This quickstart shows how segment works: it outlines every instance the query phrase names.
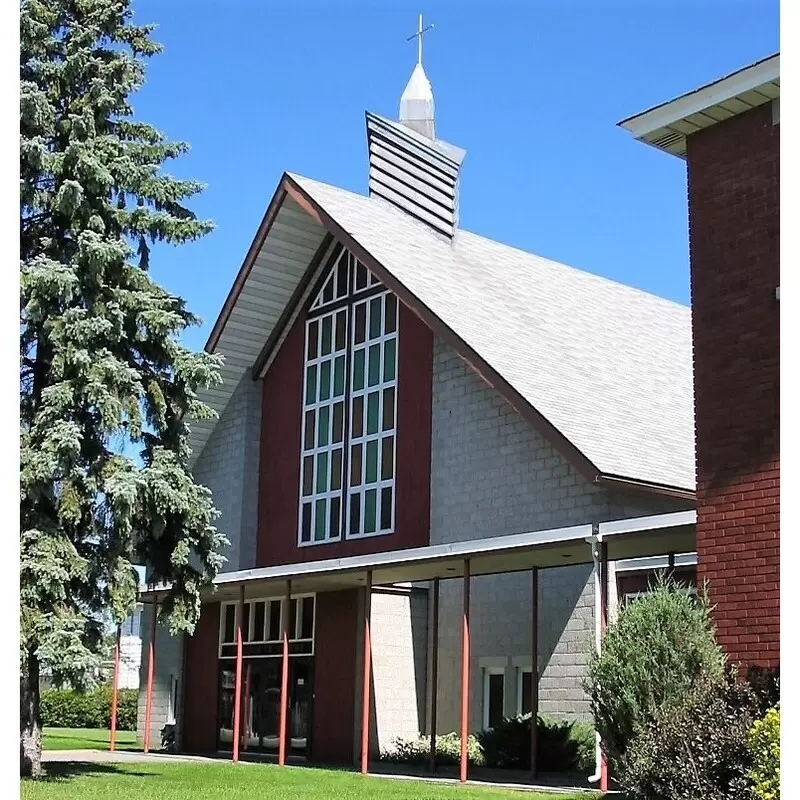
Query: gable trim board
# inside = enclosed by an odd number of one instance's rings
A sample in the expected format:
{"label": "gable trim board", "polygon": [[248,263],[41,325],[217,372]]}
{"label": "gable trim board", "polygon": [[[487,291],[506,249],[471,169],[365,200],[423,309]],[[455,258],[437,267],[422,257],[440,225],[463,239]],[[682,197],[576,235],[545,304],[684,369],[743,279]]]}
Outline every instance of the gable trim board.
{"label": "gable trim board", "polygon": [[[498,390],[522,417],[549,440],[591,482],[625,489],[692,499],[695,493],[690,486],[665,483],[602,471],[577,445],[543,414],[485,358],[439,317],[429,304],[424,302],[374,256],[324,205],[296,176],[284,173],[249,251],[206,346],[210,353],[215,351],[259,253],[280,210],[288,198],[323,229],[324,237],[332,236],[358,258],[417,316],[436,334],[453,347],[462,359],[490,386]],[[253,378],[262,376],[289,320],[296,314],[314,271],[309,263],[298,282],[305,285],[305,292],[297,284],[277,324],[264,332],[267,343],[254,361],[260,369],[252,371]],[[390,219],[391,224],[421,226],[380,199],[372,199],[320,184],[314,184],[324,189],[334,191],[353,203],[367,203],[384,217],[390,213],[398,216]],[[321,260],[327,249],[319,246],[314,257]],[[429,229],[427,233],[431,242],[441,242]],[[588,394],[583,401],[592,401]],[[591,275],[593,280],[604,280]],[[638,291],[625,287],[628,292]]]}

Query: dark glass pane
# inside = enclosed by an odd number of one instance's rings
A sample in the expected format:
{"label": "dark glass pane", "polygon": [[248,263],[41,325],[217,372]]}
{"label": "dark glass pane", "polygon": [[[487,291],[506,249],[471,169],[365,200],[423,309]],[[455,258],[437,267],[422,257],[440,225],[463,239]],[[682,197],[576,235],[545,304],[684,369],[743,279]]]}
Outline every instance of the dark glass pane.
{"label": "dark glass pane", "polygon": [[377,338],[381,335],[382,321],[382,297],[374,297],[370,302],[369,319],[369,336],[371,340]]}
{"label": "dark glass pane", "polygon": [[397,343],[396,339],[392,339],[384,343],[383,382],[394,380],[396,373],[396,347]]}
{"label": "dark glass pane", "polygon": [[330,399],[331,379],[331,361],[327,360],[322,363],[320,367],[319,380],[319,397],[320,401],[324,401]]}
{"label": "dark glass pane", "polygon": [[318,321],[314,321],[309,324],[308,331],[307,356],[309,360],[317,357],[318,351]]}
{"label": "dark glass pane", "polygon": [[340,497],[333,497],[330,502],[330,514],[329,535],[331,539],[335,539],[339,538],[340,532]]}
{"label": "dark glass pane", "polygon": [[356,290],[364,289],[367,286],[368,274],[366,267],[358,260],[356,263]]}
{"label": "dark glass pane", "polygon": [[302,492],[303,496],[307,496],[313,494],[313,456],[306,456],[303,460],[303,465]]}
{"label": "dark glass pane", "polygon": [[361,498],[359,494],[355,493],[350,495],[350,502],[349,506],[350,516],[349,532],[351,535],[360,533],[360,510]]}
{"label": "dark glass pane", "polygon": [[393,478],[394,462],[394,437],[390,436],[382,439],[381,444],[381,480],[387,480]]}
{"label": "dark glass pane", "polygon": [[332,491],[341,489],[342,456],[342,449],[337,449],[332,451],[331,456],[331,472],[330,487]]}
{"label": "dark glass pane", "polygon": [[362,446],[360,443],[352,445],[350,457],[350,486],[358,486],[361,484],[362,474]]}
{"label": "dark glass pane", "polygon": [[324,287],[322,297],[323,303],[328,303],[333,299],[334,283],[332,274],[327,281]]}
{"label": "dark glass pane", "polygon": [[332,346],[332,328],[333,320],[332,316],[327,316],[322,320],[321,355],[324,356],[330,354]]}
{"label": "dark glass pane", "polygon": [[235,641],[235,619],[236,607],[233,603],[225,607],[225,620],[223,636],[223,641],[229,643]]}
{"label": "dark glass pane", "polygon": [[383,413],[382,428],[384,431],[392,429],[396,423],[394,418],[395,414],[395,389],[392,387],[383,391]]}
{"label": "dark glass pane", "polygon": [[243,641],[250,641],[249,636],[249,627],[251,608],[251,604],[247,601],[243,606],[242,635]]}
{"label": "dark glass pane", "polygon": [[353,398],[353,407],[351,424],[352,428],[352,437],[357,438],[363,435],[364,395],[360,395]]}
{"label": "dark glass pane", "polygon": [[328,487],[328,452],[322,452],[317,455],[316,493],[326,492]]}
{"label": "dark glass pane", "polygon": [[271,600],[269,606],[269,632],[267,635],[267,641],[274,641],[281,638],[281,600]]}
{"label": "dark glass pane", "polygon": [[397,326],[397,298],[392,294],[387,294],[385,301],[385,321],[384,330],[387,334],[395,331]]}
{"label": "dark glass pane", "polygon": [[375,434],[378,430],[378,420],[379,392],[371,392],[367,398],[367,423],[366,428],[368,434]]}
{"label": "dark glass pane", "polygon": [[493,728],[497,726],[502,719],[503,711],[503,694],[504,676],[501,674],[490,674],[488,677],[489,683],[488,702],[489,706],[488,715],[488,720],[489,728]]}
{"label": "dark glass pane", "polygon": [[327,501],[324,499],[316,500],[315,509],[314,541],[321,541],[325,539],[326,533],[326,509]]}
{"label": "dark glass pane", "polygon": [[365,492],[365,497],[364,501],[365,505],[364,528],[364,533],[374,533],[376,530],[376,509],[377,491],[374,489],[370,489]]}
{"label": "dark glass pane", "polygon": [[521,713],[525,714],[531,712],[532,702],[532,672],[523,672],[521,676]]}
{"label": "dark glass pane", "polygon": [[346,311],[339,311],[336,316],[335,347],[336,351],[340,351],[346,348]]}
{"label": "dark glass pane", "polygon": [[364,388],[365,370],[365,349],[360,349],[354,352],[352,386],[354,391],[362,390]]}
{"label": "dark glass pane", "polygon": [[313,409],[305,412],[305,416],[304,449],[308,450],[314,447],[315,433],[315,425],[316,413]]}
{"label": "dark glass pane", "polygon": [[302,542],[309,542],[311,539],[311,517],[312,507],[311,503],[304,503],[302,507],[302,516],[301,539]]}
{"label": "dark glass pane", "polygon": [[338,397],[344,395],[344,387],[345,383],[344,379],[345,373],[345,356],[339,356],[335,358],[334,367],[334,381],[333,396]]}
{"label": "dark glass pane", "polygon": [[317,438],[317,446],[322,447],[327,446],[329,439],[329,428],[330,406],[324,406],[319,409],[318,433]]}
{"label": "dark glass pane", "polygon": [[332,437],[331,442],[336,443],[341,442],[343,438],[343,426],[344,406],[343,402],[334,403],[333,410],[333,424]]}
{"label": "dark glass pane", "polygon": [[265,602],[257,602],[255,606],[253,626],[253,634],[250,641],[260,641],[264,640],[265,613]]}
{"label": "dark glass pane", "polygon": [[379,370],[380,364],[380,344],[369,346],[368,367],[368,385],[371,386],[378,384],[380,372]]}
{"label": "dark glass pane", "polygon": [[393,491],[391,487],[384,487],[381,492],[380,530],[389,530],[392,526],[392,499]]}
{"label": "dark glass pane", "polygon": [[373,483],[377,481],[378,442],[378,440],[367,441],[366,450],[365,484]]}
{"label": "dark glass pane", "polygon": [[316,387],[317,369],[315,365],[310,365],[307,367],[306,382],[306,404],[308,405],[313,404],[316,400]]}
{"label": "dark glass pane", "polygon": [[302,599],[301,616],[301,623],[300,638],[309,639],[313,637],[314,611],[315,602],[313,597],[306,597]]}
{"label": "dark glass pane", "polygon": [[346,296],[347,292],[348,267],[346,255],[340,259],[338,264],[336,281],[337,279],[336,295],[338,299]]}
{"label": "dark glass pane", "polygon": [[355,306],[355,323],[354,340],[357,345],[364,342],[366,334],[366,303],[361,303]]}
{"label": "dark glass pane", "polygon": [[290,602],[288,622],[289,639],[297,639],[297,619],[298,599],[291,599]]}

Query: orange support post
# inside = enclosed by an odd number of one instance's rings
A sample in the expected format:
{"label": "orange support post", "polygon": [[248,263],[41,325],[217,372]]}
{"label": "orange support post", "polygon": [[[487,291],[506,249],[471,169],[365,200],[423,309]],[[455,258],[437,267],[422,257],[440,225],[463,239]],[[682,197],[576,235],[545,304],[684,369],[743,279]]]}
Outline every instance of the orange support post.
{"label": "orange support post", "polygon": [[115,648],[113,681],[112,700],[110,727],[110,744],[109,751],[115,752],[115,745],[117,726],[118,693],[119,677],[121,626],[117,625]]}
{"label": "orange support post", "polygon": [[287,581],[284,605],[285,609],[282,620],[282,669],[280,703],[279,732],[279,755],[278,760],[279,766],[284,766],[286,761],[288,697],[289,649],[288,641],[289,637],[289,614],[291,606],[291,581]]}
{"label": "orange support post", "polygon": [[[600,622],[601,640],[605,634],[608,624],[608,547],[607,542],[601,541],[598,544],[599,551],[600,571]],[[604,793],[608,791],[609,784],[608,763],[606,754],[604,748],[601,752],[600,787],[600,791]]]}
{"label": "orange support post", "polygon": [[240,588],[240,595],[236,615],[236,644],[237,648],[236,655],[235,685],[234,696],[234,710],[233,751],[232,758],[233,762],[238,762],[239,758],[241,704],[242,664],[243,645],[242,632],[242,626],[244,607],[244,588],[243,584]]}
{"label": "orange support post", "polygon": [[371,639],[370,628],[371,606],[372,571],[368,570],[366,576],[365,591],[363,647],[362,704],[361,737],[361,774],[368,774],[370,708],[370,683],[371,661]]}
{"label": "orange support post", "polygon": [[433,592],[432,645],[431,676],[431,694],[430,727],[431,734],[430,742],[429,769],[434,774],[436,767],[437,710],[438,672],[438,635],[439,613],[440,580],[437,576],[434,581]]}
{"label": "orange support post", "polygon": [[538,722],[539,699],[538,684],[539,680],[538,671],[539,590],[539,580],[538,567],[532,567],[532,622],[531,679],[531,778],[535,778],[538,773],[537,753],[538,747]]}
{"label": "orange support post", "polygon": [[469,664],[470,652],[469,629],[470,595],[470,560],[465,558],[464,565],[462,635],[462,667],[461,686],[460,765],[460,782],[466,782],[468,774],[468,736],[469,714]]}
{"label": "orange support post", "polygon": [[155,599],[152,605],[152,614],[149,645],[148,650],[148,668],[146,698],[145,721],[144,746],[144,753],[148,753],[150,748],[150,734],[152,703],[152,696],[154,671],[155,644],[157,615],[158,609],[158,603]]}

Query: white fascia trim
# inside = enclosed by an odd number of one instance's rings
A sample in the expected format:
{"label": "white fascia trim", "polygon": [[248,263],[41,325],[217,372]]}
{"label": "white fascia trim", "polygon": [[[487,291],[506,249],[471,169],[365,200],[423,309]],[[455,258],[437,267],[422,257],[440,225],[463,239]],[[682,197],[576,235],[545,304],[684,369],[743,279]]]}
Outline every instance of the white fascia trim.
{"label": "white fascia trim", "polygon": [[668,126],[691,115],[705,110],[745,92],[750,91],[780,78],[780,54],[771,57],[698,89],[624,120],[617,124],[639,139],[655,131]]}
{"label": "white fascia trim", "polygon": [[695,510],[675,512],[658,515],[599,523],[598,539],[603,539],[615,535],[620,535],[696,524],[697,515]]}
{"label": "white fascia trim", "polygon": [[[631,559],[626,559],[615,562],[615,569],[617,573],[621,572],[646,571],[660,569],[665,569],[669,567],[669,556],[657,556],[655,557],[650,557]],[[675,567],[695,566],[697,563],[697,553],[675,554]]]}

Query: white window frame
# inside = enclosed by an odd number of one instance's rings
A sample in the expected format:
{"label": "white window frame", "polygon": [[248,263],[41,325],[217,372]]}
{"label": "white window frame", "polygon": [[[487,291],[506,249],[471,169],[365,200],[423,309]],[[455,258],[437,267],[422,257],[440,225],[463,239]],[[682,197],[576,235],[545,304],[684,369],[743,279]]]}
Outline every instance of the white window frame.
{"label": "white window frame", "polygon": [[166,724],[171,725],[176,724],[176,720],[178,697],[178,680],[174,675],[170,675],[170,684],[168,698],[168,707],[167,711]]}
{"label": "white window frame", "polygon": [[482,718],[484,731],[489,729],[490,706],[490,676],[495,675],[502,675],[502,686],[501,717],[505,715],[506,687],[506,672],[505,667],[496,666],[488,666],[483,668]]}

